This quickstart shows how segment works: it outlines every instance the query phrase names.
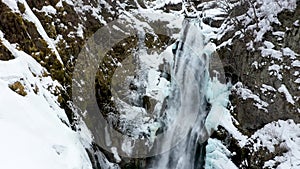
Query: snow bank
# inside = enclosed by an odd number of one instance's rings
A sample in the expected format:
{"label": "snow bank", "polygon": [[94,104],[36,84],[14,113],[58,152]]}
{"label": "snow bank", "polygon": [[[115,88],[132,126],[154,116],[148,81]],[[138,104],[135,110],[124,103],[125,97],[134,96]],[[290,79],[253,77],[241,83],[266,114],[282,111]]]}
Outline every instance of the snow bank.
{"label": "snow bank", "polygon": [[[68,119],[63,109],[61,109],[57,101],[57,97],[52,94],[56,88],[62,87],[57,81],[53,81],[50,76],[45,76],[47,73],[45,69],[30,56],[24,52],[18,50],[3,37],[3,34],[0,30],[0,39],[5,47],[16,57],[8,61],[0,61],[0,92],[1,90],[0,105],[1,109],[0,114],[0,131],[1,135],[0,144],[0,168],[7,169],[17,169],[21,168],[26,169],[91,169],[92,167],[87,154],[83,145],[83,140],[89,137],[88,131],[84,129],[81,133],[77,133],[71,129]],[[8,85],[18,81],[23,85],[27,95],[22,96],[11,90]]]}
{"label": "snow bank", "polygon": [[277,156],[269,161],[265,162],[264,167],[274,168],[276,163],[280,163],[277,169],[284,169],[288,168],[293,169],[298,169],[300,164],[300,139],[299,135],[300,131],[300,124],[296,124],[293,120],[288,120],[286,121],[281,120],[268,124],[261,129],[256,132],[250,139],[257,139],[257,143],[254,144],[257,150],[260,147],[266,147],[270,152],[274,152],[276,146],[281,149],[285,150],[283,155]]}

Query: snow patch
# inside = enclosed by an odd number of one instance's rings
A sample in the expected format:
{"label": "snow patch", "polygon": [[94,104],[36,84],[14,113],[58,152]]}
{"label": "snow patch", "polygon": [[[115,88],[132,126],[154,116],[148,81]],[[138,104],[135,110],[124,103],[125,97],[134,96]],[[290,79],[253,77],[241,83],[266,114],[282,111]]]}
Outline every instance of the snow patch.
{"label": "snow patch", "polygon": [[[259,49],[261,50],[261,54],[263,57],[267,57],[270,56],[270,57],[280,61],[284,60],[282,58],[282,56],[283,56],[281,52],[277,50],[275,50],[271,48],[264,48],[260,47]],[[268,47],[272,47],[270,46],[272,45],[268,46]]]}
{"label": "snow patch", "polygon": [[270,75],[278,76],[276,77],[280,80],[284,79],[283,78],[283,77],[281,73],[282,68],[283,70],[283,65],[274,64],[270,66],[269,65],[268,69],[270,73]]}
{"label": "snow patch", "polygon": [[17,3],[17,0],[2,0],[2,2],[6,4],[11,10],[15,12],[20,13]]}
{"label": "snow patch", "polygon": [[300,56],[292,50],[290,48],[286,47],[287,48],[282,48],[283,54],[284,56],[288,56],[292,59],[296,59],[297,56]]}
{"label": "snow patch", "polygon": [[210,169],[210,168],[217,169],[229,169],[227,168],[234,169],[238,169],[238,168],[230,159],[230,157],[232,154],[222,143],[221,141],[214,139],[210,139],[208,140],[208,144],[206,147],[205,168]]}
{"label": "snow patch", "polygon": [[275,152],[275,147],[279,147],[281,149],[285,150],[281,156],[277,156],[269,161],[265,162],[264,167],[274,168],[275,164],[279,162],[279,166],[276,167],[279,169],[283,169],[287,168],[296,169],[300,166],[300,149],[299,147],[300,143],[300,139],[299,135],[300,131],[300,124],[296,124],[293,120],[288,120],[284,121],[279,119],[279,121],[273,122],[268,124],[261,129],[256,132],[251,138],[253,140],[257,138],[258,142],[253,145],[258,149],[260,147],[265,147],[271,152]]}
{"label": "snow patch", "polygon": [[289,92],[287,88],[283,83],[279,89],[278,87],[278,90],[279,92],[284,94],[288,102],[294,105],[295,103],[295,102],[292,96]]}
{"label": "snow patch", "polygon": [[292,62],[292,66],[295,67],[300,67],[300,61],[298,60],[296,60]]}
{"label": "snow patch", "polygon": [[115,147],[111,147],[111,150],[115,159],[118,164],[121,160],[120,156],[118,155],[117,148]]}
{"label": "snow patch", "polygon": [[260,99],[260,97],[252,93],[252,91],[244,87],[242,83],[240,82],[239,82],[235,84],[232,89],[234,91],[238,94],[237,95],[241,96],[243,100],[249,99],[253,99],[256,103],[254,105],[259,109],[261,109],[265,111],[265,112],[269,112],[268,111],[266,108],[270,105],[268,103]]}
{"label": "snow patch", "polygon": [[49,15],[50,14],[51,14],[55,15],[57,12],[55,8],[53,6],[49,5],[47,6],[42,6],[44,7],[40,10],[43,12],[44,12]]}

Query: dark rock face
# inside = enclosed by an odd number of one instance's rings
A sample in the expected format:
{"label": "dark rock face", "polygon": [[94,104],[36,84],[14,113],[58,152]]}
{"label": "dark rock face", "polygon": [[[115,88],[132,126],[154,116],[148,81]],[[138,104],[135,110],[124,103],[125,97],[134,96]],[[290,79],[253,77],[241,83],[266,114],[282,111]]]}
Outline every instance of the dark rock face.
{"label": "dark rock face", "polygon": [[[300,4],[298,4],[296,10],[292,12],[290,11],[286,11],[278,15],[278,19],[281,21],[282,25],[293,25],[287,32],[286,30],[285,36],[283,40],[283,45],[289,47],[294,51],[297,53],[300,53],[300,48],[299,50],[300,43],[299,38],[300,40],[300,34],[299,30],[300,26],[293,23],[295,22],[295,21],[300,19],[299,14],[300,16]],[[283,26],[281,26],[281,29],[283,29]],[[280,29],[279,27],[278,29]]]}
{"label": "dark rock face", "polygon": [[[260,47],[263,46],[262,42],[254,43],[254,50],[247,49],[247,42],[254,41],[253,32],[249,31],[243,38],[236,37],[232,39],[232,44],[223,47],[218,50],[218,54],[222,60],[225,67],[225,74],[231,79],[233,84],[239,81],[246,87],[263,100],[269,104],[264,110],[255,106],[256,101],[252,99],[244,99],[234,90],[231,97],[231,101],[235,108],[233,113],[241,125],[240,126],[245,133],[255,131],[268,123],[280,119],[293,119],[297,122],[300,122],[300,117],[297,109],[300,105],[298,100],[293,104],[288,102],[284,94],[277,91],[262,92],[261,88],[263,84],[271,86],[275,89],[280,88],[281,84],[285,84],[290,93],[295,96],[299,96],[298,84],[294,83],[296,77],[292,74],[298,69],[295,67],[288,68],[282,70],[282,81],[275,76],[270,75],[268,68],[271,64],[273,62],[284,65],[291,65],[291,61],[289,57],[283,57],[282,62],[269,57],[262,57]],[[299,16],[300,6],[293,12],[288,11],[280,13],[278,17],[282,25],[274,25],[274,30],[267,32],[263,40],[272,42],[277,50],[281,51],[281,48],[289,47],[296,52],[299,52],[299,27],[292,24],[300,18]],[[283,31],[285,32],[283,42],[272,35],[272,33],[277,31]],[[263,63],[266,65],[259,66],[257,67],[253,65],[254,62]],[[236,8],[234,13],[240,13],[239,11],[245,8]],[[243,27],[236,27],[233,31],[234,33]],[[286,27],[291,27],[290,30],[285,31]],[[220,43],[221,43],[227,39],[223,39]],[[226,33],[231,35],[231,32]],[[233,37],[229,35],[228,37]]]}
{"label": "dark rock face", "polygon": [[[234,29],[227,32],[217,44],[220,44],[232,38],[231,44],[226,45],[218,49],[218,53],[223,63],[226,76],[229,78],[234,86],[230,99],[233,108],[231,112],[232,116],[240,123],[236,127],[244,134],[250,136],[259,129],[263,127],[268,123],[279,120],[293,119],[296,124],[300,122],[299,110],[300,102],[298,96],[300,95],[299,86],[295,81],[299,77],[294,73],[299,71],[299,67],[293,66],[292,62],[300,58],[298,54],[295,59],[283,53],[286,47],[299,54],[300,50],[299,37],[300,39],[299,25],[295,24],[300,18],[300,7],[298,3],[296,9],[293,11],[286,10],[278,14],[278,18],[281,25],[273,23],[272,25],[273,29],[265,33],[261,41],[255,41],[254,30],[246,30],[247,25],[238,23],[234,23]],[[227,147],[230,151],[237,152],[231,158],[236,165],[241,168],[262,168],[265,162],[288,151],[285,147],[275,146],[275,151],[273,152],[263,148],[256,151],[253,150],[253,145],[257,140],[253,142],[248,142],[246,146],[241,148],[228,132],[224,128],[219,128],[217,132],[212,137],[221,140]],[[275,46],[271,48],[282,53],[282,59],[275,59],[269,56],[262,56],[262,48],[266,47],[265,41],[270,42]],[[234,18],[246,12],[249,7],[248,3],[232,9],[230,18]],[[294,102],[288,101],[286,94],[280,90],[283,83],[291,95],[293,96]],[[245,97],[239,88],[247,89],[250,93],[257,96],[260,99],[258,100],[253,97]],[[273,65],[283,65],[278,73],[269,69]],[[242,37],[233,35],[238,31],[245,31]],[[264,90],[263,85],[269,85],[272,89]],[[281,36],[273,33],[275,32],[282,32]],[[253,42],[252,48],[249,48],[249,42]]]}
{"label": "dark rock face", "polygon": [[0,45],[0,60],[5,60],[5,61],[13,59],[14,57],[11,53],[6,47],[1,44]]}

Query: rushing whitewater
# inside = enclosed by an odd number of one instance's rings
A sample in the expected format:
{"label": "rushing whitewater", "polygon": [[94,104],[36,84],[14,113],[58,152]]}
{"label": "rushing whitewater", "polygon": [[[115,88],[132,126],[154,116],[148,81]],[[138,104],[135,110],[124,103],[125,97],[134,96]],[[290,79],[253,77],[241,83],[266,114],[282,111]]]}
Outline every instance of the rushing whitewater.
{"label": "rushing whitewater", "polygon": [[[174,135],[161,143],[161,146],[170,146],[169,142],[174,138],[176,134],[188,134],[181,140],[175,140],[179,143],[169,151],[158,156],[154,161],[151,168],[155,168],[166,169],[170,168],[179,169],[197,169],[203,167],[203,157],[205,146],[203,143],[208,137],[208,133],[205,127],[205,121],[210,107],[207,101],[206,94],[207,87],[209,80],[209,56],[204,52],[206,44],[199,24],[198,19],[185,19],[183,23],[183,28],[181,33],[181,37],[174,47],[173,50],[175,57],[172,68],[171,75],[173,78],[171,82],[172,90],[168,103],[168,108],[166,113],[169,120],[165,123],[171,123],[167,126],[171,127],[172,123],[169,121],[173,121],[179,132],[173,133]],[[189,123],[183,123],[183,121],[187,122]]]}

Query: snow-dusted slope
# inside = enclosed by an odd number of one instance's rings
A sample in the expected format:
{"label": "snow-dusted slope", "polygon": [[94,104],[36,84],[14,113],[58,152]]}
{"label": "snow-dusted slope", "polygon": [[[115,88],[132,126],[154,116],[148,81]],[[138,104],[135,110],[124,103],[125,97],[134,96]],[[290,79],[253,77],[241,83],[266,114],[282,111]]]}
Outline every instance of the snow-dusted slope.
{"label": "snow-dusted slope", "polygon": [[[0,168],[11,169],[16,169],[20,168],[29,169],[39,169],[43,168],[56,169],[88,169],[92,167],[87,154],[81,140],[85,140],[80,135],[72,130],[64,110],[60,108],[56,98],[53,94],[57,89],[62,87],[57,81],[53,81],[50,76],[45,76],[47,71],[37,62],[30,56],[22,51],[17,50],[14,45],[10,44],[7,40],[3,38],[3,34],[0,30],[0,38],[2,42],[16,58],[8,61],[0,61],[0,89],[1,93],[0,102],[0,131],[1,135],[0,144]],[[15,91],[10,90],[15,83]],[[22,90],[24,96],[19,94]]]}
{"label": "snow-dusted slope", "polygon": [[[26,1],[21,0],[11,1],[5,0],[0,3],[8,8],[3,7],[2,20],[1,24],[10,24],[3,22],[8,15],[17,18],[19,23],[11,27],[11,31],[1,27],[0,34],[0,44],[5,51],[12,58],[5,61],[0,59],[0,133],[1,137],[0,142],[0,168],[7,169],[17,169],[21,168],[28,169],[91,169],[92,165],[86,150],[91,145],[91,136],[89,132],[79,120],[76,128],[82,129],[79,131],[75,131],[70,127],[74,124],[70,123],[65,111],[61,106],[61,92],[65,88],[55,79],[55,75],[50,73],[43,65],[51,67],[53,63],[53,59],[57,59],[60,64],[64,64],[59,54],[63,54],[66,58],[66,53],[57,50],[57,43],[62,39],[63,35],[57,35],[57,42],[49,36],[49,28],[45,29],[46,24],[39,20],[35,13],[36,9],[31,8]],[[27,35],[33,37],[40,36],[45,43],[39,46],[30,48],[36,52],[25,51],[27,47],[22,45],[26,39],[20,39],[17,43],[10,42],[16,40],[11,37],[18,37],[13,32],[20,27],[26,30]],[[57,12],[50,6],[42,10],[54,15]],[[48,57],[53,57],[49,64],[40,60],[37,62],[36,56],[43,57],[42,60],[47,61]],[[34,24],[32,30],[23,24],[28,21]],[[54,55],[43,56],[47,52],[48,48]],[[20,4],[24,4],[24,10]],[[36,29],[36,34],[33,33],[34,29]],[[38,52],[33,48],[38,48]],[[45,44],[45,47],[40,46]],[[34,39],[27,39],[29,41]]]}

